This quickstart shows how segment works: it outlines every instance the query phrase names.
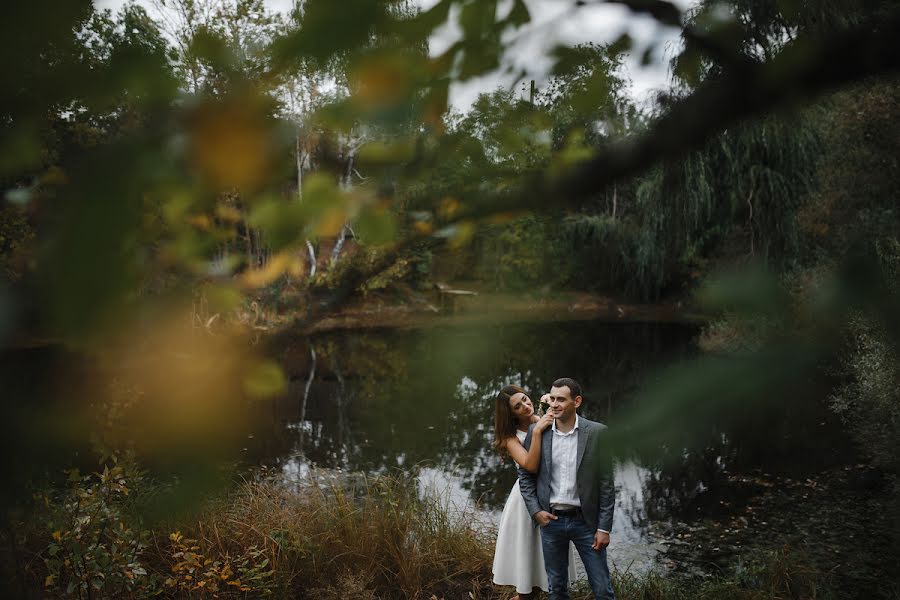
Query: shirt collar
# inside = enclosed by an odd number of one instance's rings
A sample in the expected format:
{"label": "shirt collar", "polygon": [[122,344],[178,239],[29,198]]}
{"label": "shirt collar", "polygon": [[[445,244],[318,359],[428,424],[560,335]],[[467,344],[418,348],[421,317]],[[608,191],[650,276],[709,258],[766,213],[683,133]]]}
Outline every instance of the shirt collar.
{"label": "shirt collar", "polygon": [[559,435],[570,435],[578,429],[579,425],[579,417],[576,412],[575,424],[572,430],[566,433],[562,433],[557,431],[556,422],[555,418],[552,424],[552,431]]}

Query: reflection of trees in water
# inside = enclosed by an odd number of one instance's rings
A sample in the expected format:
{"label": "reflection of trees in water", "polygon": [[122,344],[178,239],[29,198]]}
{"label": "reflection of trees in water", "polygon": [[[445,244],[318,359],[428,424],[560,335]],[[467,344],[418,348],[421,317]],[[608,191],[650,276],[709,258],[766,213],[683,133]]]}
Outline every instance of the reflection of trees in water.
{"label": "reflection of trees in water", "polygon": [[[278,461],[299,455],[302,462],[323,467],[377,473],[397,469],[412,473],[422,461],[457,477],[462,489],[486,508],[501,509],[516,478],[512,461],[502,461],[492,450],[494,395],[505,383],[521,383],[536,400],[556,376],[566,375],[581,380],[587,397],[580,413],[619,429],[616,419],[634,405],[635,391],[652,376],[654,368],[690,352],[691,329],[653,325],[608,325],[572,323],[322,336],[291,352],[288,393],[265,410],[272,411],[251,442],[250,457],[257,461]],[[771,399],[734,418],[712,422],[700,447],[688,437],[651,456],[619,456],[617,526],[619,533],[643,531],[648,520],[687,519],[694,515],[714,516],[721,500],[739,502],[741,490],[729,482],[729,475],[763,468],[772,473],[828,467],[851,453],[819,404],[793,392],[789,400]]]}
{"label": "reflection of trees in water", "polygon": [[302,454],[309,462],[323,467],[380,472],[425,461],[462,477],[462,487],[488,507],[501,508],[515,479],[513,462],[502,462],[492,449],[494,396],[505,383],[521,383],[536,399],[557,376],[570,376],[582,381],[587,399],[581,412],[589,418],[607,421],[614,408],[627,399],[651,368],[686,351],[693,331],[683,327],[637,324],[555,323],[533,325],[506,325],[407,332],[388,332],[322,336],[312,340],[312,348],[292,354],[288,393],[275,405],[273,428],[256,436],[268,439],[256,448],[260,459]]}
{"label": "reflection of trees in water", "polygon": [[654,465],[644,483],[645,488],[644,503],[648,517],[654,520],[666,519],[672,517],[684,519],[707,507],[701,500],[720,498],[718,493],[725,481],[725,461],[722,457],[728,454],[727,442],[723,439],[723,444],[716,446],[710,446],[697,450],[680,450],[677,456],[668,455],[649,463]]}
{"label": "reflection of trees in water", "polygon": [[835,465],[844,463],[855,454],[850,441],[841,431],[838,421],[829,414],[819,400],[819,390],[806,390],[802,394],[793,389],[787,398],[768,398],[753,405],[753,410],[742,411],[738,418],[725,416],[711,423],[702,446],[690,443],[688,437],[679,447],[663,448],[653,459],[644,459],[644,464],[654,465],[645,483],[645,502],[650,519],[672,518],[687,519],[701,515],[710,516],[721,510],[729,510],[719,502],[732,503],[741,502],[749,491],[731,484],[729,476],[763,470],[770,474],[808,476]]}
{"label": "reflection of trees in water", "polygon": [[645,506],[645,490],[644,483],[652,472],[641,465],[635,457],[626,458],[621,456],[615,467],[616,493],[616,508],[614,516],[614,528],[619,541],[638,543],[645,539],[649,516]]}

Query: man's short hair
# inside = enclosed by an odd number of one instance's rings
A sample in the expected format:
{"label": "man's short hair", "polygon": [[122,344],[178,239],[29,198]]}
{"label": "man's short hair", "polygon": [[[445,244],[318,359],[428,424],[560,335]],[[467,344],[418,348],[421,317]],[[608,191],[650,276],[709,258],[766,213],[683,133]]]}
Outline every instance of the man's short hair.
{"label": "man's short hair", "polygon": [[580,384],[573,379],[569,378],[560,378],[552,383],[552,387],[564,387],[564,386],[569,388],[573,399],[578,396],[582,396],[582,390]]}

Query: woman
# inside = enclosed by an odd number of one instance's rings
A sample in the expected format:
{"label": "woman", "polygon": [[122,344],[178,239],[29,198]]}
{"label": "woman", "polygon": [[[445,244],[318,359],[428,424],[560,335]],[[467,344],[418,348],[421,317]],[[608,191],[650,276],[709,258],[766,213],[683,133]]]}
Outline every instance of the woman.
{"label": "woman", "polygon": [[[514,599],[526,600],[532,597],[533,588],[548,590],[547,577],[544,564],[539,529],[535,526],[522,497],[517,479],[506,502],[500,521],[493,565],[494,583],[500,585],[514,585],[518,594]],[[554,423],[551,415],[536,416],[532,402],[521,387],[509,384],[499,392],[496,398],[494,447],[502,457],[510,457],[520,466],[533,473],[537,473],[541,456],[541,442],[544,432]],[[528,428],[534,422],[530,447],[527,451],[523,445]],[[570,580],[574,580],[574,557],[570,547]]]}

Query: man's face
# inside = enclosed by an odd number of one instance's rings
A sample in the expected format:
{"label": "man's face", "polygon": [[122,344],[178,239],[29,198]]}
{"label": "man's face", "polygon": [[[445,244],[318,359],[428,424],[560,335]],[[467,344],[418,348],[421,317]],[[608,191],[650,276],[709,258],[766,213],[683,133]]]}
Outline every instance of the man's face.
{"label": "man's face", "polygon": [[548,411],[555,419],[561,419],[566,422],[574,418],[577,409],[580,405],[582,400],[581,396],[573,397],[570,389],[567,385],[560,387],[551,387],[549,394],[549,407]]}

